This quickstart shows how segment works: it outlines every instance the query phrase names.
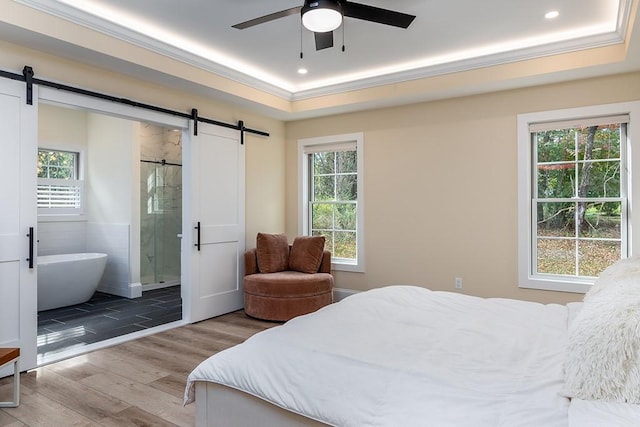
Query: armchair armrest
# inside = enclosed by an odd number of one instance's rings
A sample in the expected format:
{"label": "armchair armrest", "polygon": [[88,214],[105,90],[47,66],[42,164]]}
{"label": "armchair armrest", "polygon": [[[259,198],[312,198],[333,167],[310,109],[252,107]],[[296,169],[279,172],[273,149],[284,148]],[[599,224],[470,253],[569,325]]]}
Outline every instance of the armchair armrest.
{"label": "armchair armrest", "polygon": [[245,252],[244,256],[245,266],[245,271],[244,276],[258,273],[257,256],[257,249],[253,248]]}
{"label": "armchair armrest", "polygon": [[331,252],[326,250],[323,251],[323,256],[320,267],[319,272],[322,273],[331,273]]}

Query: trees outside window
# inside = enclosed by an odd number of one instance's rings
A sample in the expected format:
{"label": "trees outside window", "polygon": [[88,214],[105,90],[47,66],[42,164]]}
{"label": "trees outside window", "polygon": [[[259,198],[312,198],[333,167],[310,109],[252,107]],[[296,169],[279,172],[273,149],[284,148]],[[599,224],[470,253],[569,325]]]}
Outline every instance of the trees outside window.
{"label": "trees outside window", "polygon": [[82,197],[83,191],[83,183],[79,178],[79,162],[80,154],[76,152],[42,148],[38,150],[37,175],[38,179],[37,194],[37,205],[39,215],[79,215],[83,213]]}
{"label": "trees outside window", "polygon": [[535,272],[543,274],[595,277],[609,265],[619,259],[626,250],[622,236],[621,220],[626,204],[623,195],[621,178],[622,160],[621,141],[626,140],[625,123],[609,123],[600,125],[554,129],[536,132],[532,136],[536,153],[535,184],[537,188],[534,193],[535,215],[535,243],[536,247]]}
{"label": "trees outside window", "polygon": [[519,287],[584,293],[588,291],[601,272],[615,261],[633,255],[632,242],[640,240],[640,216],[631,214],[639,211],[640,192],[630,187],[633,170],[640,166],[640,157],[629,150],[640,138],[640,133],[632,123],[640,122],[640,102],[629,102],[524,114],[518,115],[518,279]]}
{"label": "trees outside window", "polygon": [[363,182],[363,134],[357,133],[324,137],[303,139],[298,141],[300,184],[299,222],[301,235],[321,235],[325,237],[326,247],[332,254],[332,269],[349,271],[364,271]]}
{"label": "trees outside window", "polygon": [[62,179],[77,179],[78,163],[78,153],[65,151],[45,149],[39,149],[38,154],[37,173],[39,178]]}
{"label": "trees outside window", "polygon": [[355,261],[357,257],[357,220],[356,216],[357,208],[357,154],[355,150],[338,152],[332,151],[319,152],[309,155],[310,164],[309,169],[312,174],[310,181],[312,188],[309,193],[311,197],[310,203],[311,223],[311,235],[323,235],[326,239],[326,248],[331,251],[333,257],[346,259]]}

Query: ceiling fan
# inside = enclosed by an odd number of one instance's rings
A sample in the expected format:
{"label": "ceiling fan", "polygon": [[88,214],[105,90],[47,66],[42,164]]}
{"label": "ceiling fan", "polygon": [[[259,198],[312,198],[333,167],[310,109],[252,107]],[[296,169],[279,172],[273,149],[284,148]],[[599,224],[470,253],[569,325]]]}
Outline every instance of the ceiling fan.
{"label": "ceiling fan", "polygon": [[341,25],[343,17],[348,17],[407,29],[416,16],[394,11],[344,0],[305,0],[304,5],[287,9],[243,22],[232,26],[233,28],[244,29],[281,18],[300,13],[304,27],[314,32],[316,49],[317,50],[333,47],[333,31]]}

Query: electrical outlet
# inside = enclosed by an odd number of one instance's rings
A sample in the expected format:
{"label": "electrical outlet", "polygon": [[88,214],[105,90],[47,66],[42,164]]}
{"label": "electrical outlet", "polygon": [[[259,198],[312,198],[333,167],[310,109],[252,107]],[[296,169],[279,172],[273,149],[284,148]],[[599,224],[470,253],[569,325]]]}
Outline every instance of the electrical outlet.
{"label": "electrical outlet", "polygon": [[458,277],[456,277],[454,281],[455,290],[456,289],[462,289],[463,287],[463,283],[462,278]]}

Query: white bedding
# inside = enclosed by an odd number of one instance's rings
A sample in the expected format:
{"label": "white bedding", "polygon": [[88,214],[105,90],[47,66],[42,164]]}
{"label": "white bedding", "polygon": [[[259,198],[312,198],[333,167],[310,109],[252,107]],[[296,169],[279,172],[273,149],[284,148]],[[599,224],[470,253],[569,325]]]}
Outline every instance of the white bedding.
{"label": "white bedding", "polygon": [[200,364],[189,376],[185,393],[185,404],[194,401],[194,381],[211,381],[244,391],[286,409],[328,424],[344,426],[509,426],[567,426],[569,400],[559,395],[563,379],[562,367],[567,340],[568,310],[566,306],[551,304],[547,305],[507,299],[486,299],[445,292],[435,292],[413,286],[392,286],[357,294],[312,314],[296,318],[283,325],[255,335],[244,343],[219,353]]}
{"label": "white bedding", "polygon": [[569,427],[636,427],[640,426],[640,405],[633,404],[599,401],[589,401],[573,398],[569,410]]}

